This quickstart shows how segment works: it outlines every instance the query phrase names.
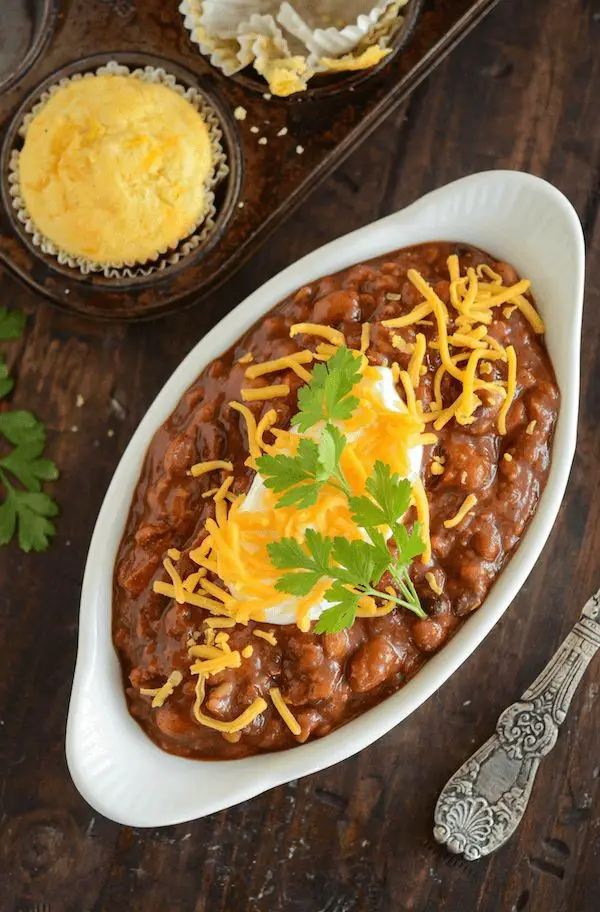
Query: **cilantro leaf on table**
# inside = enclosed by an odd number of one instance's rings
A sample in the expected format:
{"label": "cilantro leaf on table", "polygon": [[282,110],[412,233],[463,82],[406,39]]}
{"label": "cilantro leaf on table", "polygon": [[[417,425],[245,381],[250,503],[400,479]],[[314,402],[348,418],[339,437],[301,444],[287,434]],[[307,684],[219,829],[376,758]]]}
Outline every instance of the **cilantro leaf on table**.
{"label": "cilantro leaf on table", "polygon": [[32,447],[39,447],[38,453],[42,451],[45,444],[45,427],[31,412],[16,410],[18,411],[0,412],[0,433],[16,446],[24,445]]}
{"label": "cilantro leaf on table", "polygon": [[359,382],[361,373],[361,362],[351,350],[341,345],[328,362],[318,363],[313,369],[310,381],[298,390],[298,412],[292,419],[292,425],[297,427],[303,433],[322,420],[340,421],[350,418],[360,401],[354,396],[350,395],[354,386]]}
{"label": "cilantro leaf on table", "polygon": [[46,436],[43,424],[30,413],[25,411],[0,412],[0,433],[16,447],[0,459],[0,468],[7,470],[14,476],[30,491],[40,492],[42,481],[55,480],[58,476],[57,468],[52,461],[40,457],[45,445]]}
{"label": "cilantro leaf on table", "polygon": [[8,368],[2,355],[0,355],[0,398],[5,397],[12,389],[14,385],[14,381],[9,377]]}
{"label": "cilantro leaf on table", "polygon": [[58,514],[58,506],[50,496],[44,493],[23,491],[13,488],[2,473],[1,479],[6,491],[6,498],[0,506],[0,545],[6,545],[14,535],[17,525],[19,547],[25,552],[46,550],[51,538],[55,533],[54,525],[48,520]]}
{"label": "cilantro leaf on table", "polygon": [[[10,411],[0,411],[0,438],[13,447],[0,456],[0,528],[0,546],[9,544],[16,532],[20,549],[25,552],[45,550],[56,531],[51,520],[58,512],[58,506],[50,496],[42,491],[42,482],[55,479],[59,476],[55,464],[42,456],[46,440],[45,427],[31,412],[20,410]],[[26,320],[24,313],[0,307],[0,342],[17,339],[23,331]],[[4,359],[0,354],[0,399],[12,390],[14,383],[10,376]]]}
{"label": "cilantro leaf on table", "polygon": [[6,341],[18,339],[23,331],[26,321],[26,317],[23,312],[16,310],[9,310],[5,307],[0,307],[0,341]]}

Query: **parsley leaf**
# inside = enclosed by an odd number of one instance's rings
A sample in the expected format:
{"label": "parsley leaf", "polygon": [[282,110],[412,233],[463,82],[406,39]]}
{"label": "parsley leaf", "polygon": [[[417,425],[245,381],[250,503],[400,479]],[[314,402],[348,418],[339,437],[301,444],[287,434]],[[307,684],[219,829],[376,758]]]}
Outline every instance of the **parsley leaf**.
{"label": "parsley leaf", "polygon": [[407,564],[426,549],[421,537],[419,524],[415,523],[410,533],[399,521],[410,505],[411,485],[409,481],[392,472],[389,466],[378,460],[375,464],[373,474],[367,481],[365,487],[371,497],[364,496],[352,497],[349,500],[355,523],[368,530],[372,539],[372,530],[380,526],[386,526],[391,530],[398,549],[398,563]]}
{"label": "parsley leaf", "polygon": [[43,424],[31,413],[27,411],[0,412],[0,433],[16,446],[23,444],[34,447],[39,446],[39,453],[43,449],[45,442],[45,430]]}
{"label": "parsley leaf", "polygon": [[336,474],[339,468],[339,464],[340,458],[345,446],[346,438],[335,426],[328,422],[323,430],[318,446],[318,455],[320,468],[324,476],[328,478]]}
{"label": "parsley leaf", "polygon": [[[57,515],[58,507],[54,500],[41,490],[43,481],[56,479],[59,475],[55,464],[42,456],[46,440],[45,427],[31,412],[17,410],[0,412],[0,434],[13,448],[0,458],[0,489],[5,497],[0,503],[0,546],[8,544],[17,531],[19,547],[25,552],[45,550],[56,531],[50,519]],[[22,332],[26,321],[25,315],[20,312],[0,307],[0,342],[18,338]],[[4,359],[0,354],[0,398],[6,396],[14,386]],[[24,489],[15,486],[15,481],[20,483]]]}
{"label": "parsley leaf", "polygon": [[9,310],[4,307],[0,307],[0,341],[7,341],[19,338],[23,331],[26,321],[26,317],[23,312],[16,310]]}
{"label": "parsley leaf", "polygon": [[[412,583],[404,566],[398,565],[392,570],[393,558],[381,533],[374,531],[371,543],[362,539],[350,540],[339,537],[332,539],[307,528],[303,544],[289,537],[269,544],[268,549],[274,569],[289,571],[280,576],[276,584],[276,590],[298,597],[306,596],[323,579],[330,579],[333,583],[323,597],[331,605],[322,614],[315,629],[317,633],[336,632],[353,623],[360,598],[364,595],[390,600],[411,610],[425,618]],[[401,589],[402,598],[375,589],[388,568]]]}
{"label": "parsley leaf", "polygon": [[421,536],[421,527],[419,522],[415,522],[409,534],[405,525],[396,525],[394,529],[394,537],[398,550],[398,557],[401,562],[408,565],[414,558],[422,554],[425,549],[425,545]]}
{"label": "parsley leaf", "polygon": [[14,385],[14,381],[9,377],[8,368],[2,355],[0,355],[0,398],[2,398],[8,394],[12,389]]}
{"label": "parsley leaf", "polygon": [[15,529],[18,523],[18,535],[19,547],[25,552],[45,550],[48,546],[50,538],[55,534],[55,529],[49,518],[57,515],[58,508],[55,502],[45,493],[33,493],[13,488],[2,473],[2,481],[6,491],[6,499],[0,506],[0,545],[6,545],[14,535]]}
{"label": "parsley leaf", "polygon": [[55,464],[51,460],[35,458],[37,447],[31,450],[26,446],[19,446],[0,460],[0,467],[8,470],[13,475],[29,490],[33,492],[39,492],[42,486],[40,482],[56,480],[58,476],[58,471]]}
{"label": "parsley leaf", "polygon": [[313,530],[307,528],[304,542],[308,554],[295,539],[287,538],[269,544],[268,549],[271,560],[276,569],[290,569],[294,568],[294,572],[284,574],[277,582],[276,589],[297,596],[306,596],[323,577],[328,575],[329,569],[329,558],[333,544],[332,540],[324,537]]}
{"label": "parsley leaf", "polygon": [[315,365],[309,382],[298,390],[298,412],[292,419],[292,425],[296,426],[303,433],[322,420],[347,420],[359,404],[358,398],[350,395],[353,388],[360,380],[361,366],[360,360],[351,350],[341,345],[329,361]]}
{"label": "parsley leaf", "polygon": [[296,456],[284,454],[260,456],[256,461],[258,470],[263,477],[265,486],[277,493],[283,493],[277,503],[277,507],[288,507],[294,505],[300,508],[313,506],[317,501],[321,488],[333,478],[337,479],[342,489],[346,489],[346,483],[339,465],[339,459],[345,444],[345,439],[335,426],[328,423],[323,430],[319,444],[308,438],[300,438]]}
{"label": "parsley leaf", "polygon": [[322,613],[314,629],[317,634],[338,632],[347,627],[351,627],[355,620],[360,594],[352,591],[339,584],[334,584],[324,597],[332,605]]}
{"label": "parsley leaf", "polygon": [[286,492],[278,501],[278,506],[284,507],[294,505],[300,508],[311,506],[316,503],[319,491],[321,486],[316,477],[319,465],[318,445],[312,440],[302,438],[299,443],[297,454],[293,456],[283,454],[273,455],[265,455],[257,459],[257,467],[264,479],[265,486],[276,493]]}
{"label": "parsley leaf", "polygon": [[392,473],[389,466],[378,460],[374,466],[373,473],[364,486],[372,498],[372,502],[368,497],[351,498],[351,506],[354,512],[354,520],[363,527],[386,525],[390,528],[394,526],[407,510],[410,504],[411,488],[410,481]]}

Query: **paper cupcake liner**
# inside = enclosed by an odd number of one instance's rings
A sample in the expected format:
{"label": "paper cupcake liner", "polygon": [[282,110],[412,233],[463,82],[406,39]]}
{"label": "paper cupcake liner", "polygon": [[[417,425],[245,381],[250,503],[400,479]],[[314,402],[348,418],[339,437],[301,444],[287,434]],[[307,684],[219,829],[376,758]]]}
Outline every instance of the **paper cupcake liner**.
{"label": "paper cupcake liner", "polygon": [[179,8],[191,38],[216,67],[229,77],[252,64],[259,74],[264,76],[274,94],[288,95],[306,88],[308,80],[316,73],[341,72],[371,67],[384,57],[391,34],[403,20],[400,11],[410,0],[380,0],[372,7],[364,0],[332,0],[316,5],[310,0],[297,0],[293,3],[276,0],[183,0]]}
{"label": "paper cupcake liner", "polygon": [[57,247],[54,243],[37,229],[28,211],[20,190],[19,165],[20,151],[14,147],[10,155],[8,182],[12,205],[16,216],[35,247],[45,254],[55,257],[60,265],[76,269],[84,275],[92,273],[103,273],[106,278],[124,278],[145,277],[174,265],[197,249],[209,238],[215,227],[215,188],[229,173],[225,152],[221,144],[222,132],[218,116],[203,94],[193,87],[187,88],[177,83],[176,78],[163,69],[149,66],[132,70],[112,60],[94,71],[64,78],[44,91],[38,101],[24,117],[17,134],[24,139],[32,120],[56,93],[70,82],[102,75],[126,76],[149,82],[163,84],[187,99],[201,115],[208,129],[212,155],[213,168],[206,182],[206,200],[204,209],[186,237],[172,247],[166,246],[158,251],[155,256],[141,263],[129,261],[107,263],[99,263],[81,256],[75,257]]}

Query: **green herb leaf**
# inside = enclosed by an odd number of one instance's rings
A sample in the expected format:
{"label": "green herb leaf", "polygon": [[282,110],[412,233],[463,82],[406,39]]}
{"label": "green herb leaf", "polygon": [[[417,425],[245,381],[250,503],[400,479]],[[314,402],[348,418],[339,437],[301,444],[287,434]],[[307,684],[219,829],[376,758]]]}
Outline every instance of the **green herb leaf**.
{"label": "green herb leaf", "polygon": [[13,499],[7,498],[4,502],[0,504],[0,546],[8,545],[14,534],[16,525],[17,515],[16,507]]}
{"label": "green herb leaf", "polygon": [[276,588],[280,591],[296,596],[306,596],[322,578],[327,575],[329,567],[329,558],[333,543],[331,539],[325,538],[313,530],[308,529],[305,534],[305,545],[308,550],[308,554],[295,539],[287,538],[268,544],[269,555],[273,564],[276,569],[286,569],[299,568],[294,572],[285,574],[277,581]]}
{"label": "green herb leaf", "polygon": [[284,538],[268,544],[268,551],[271,561],[276,569],[293,569],[298,568],[309,569],[313,569],[314,563],[312,557],[308,555],[297,540],[292,538]]}
{"label": "green herb leaf", "polygon": [[409,534],[404,525],[396,525],[394,532],[394,537],[398,550],[398,560],[404,564],[408,564],[416,557],[422,554],[425,550],[425,544],[421,536],[421,527],[419,522],[415,522]]}
{"label": "green herb leaf", "polygon": [[7,341],[19,338],[23,331],[26,321],[26,317],[23,312],[16,310],[9,310],[5,307],[0,307],[0,341]]}
{"label": "green herb leaf", "polygon": [[359,404],[358,399],[350,395],[353,388],[360,380],[360,361],[351,350],[344,346],[340,346],[329,362],[317,364],[313,369],[310,382],[300,388],[298,392],[298,403],[299,411],[292,419],[292,423],[303,433],[322,420],[340,421],[348,419]]}
{"label": "green herb leaf", "polygon": [[334,584],[325,595],[326,601],[332,605],[321,614],[314,631],[318,634],[335,633],[352,626],[355,620],[360,594],[351,591],[340,584]]}
{"label": "green herb leaf", "polygon": [[338,472],[340,458],[345,446],[346,440],[345,436],[333,425],[328,422],[323,430],[318,446],[318,455],[321,473],[327,479]]}
{"label": "green herb leaf", "polygon": [[298,597],[302,597],[308,595],[321,579],[322,575],[319,571],[297,571],[284,574],[280,577],[275,586],[278,591]]}
{"label": "green herb leaf", "polygon": [[55,464],[51,460],[33,458],[27,447],[23,446],[15,449],[0,460],[0,467],[6,469],[20,481],[29,491],[36,492],[41,490],[41,482],[55,480],[58,476],[58,471]]}
{"label": "green herb leaf", "polygon": [[2,398],[8,394],[12,389],[14,385],[14,381],[9,376],[8,368],[2,355],[0,355],[0,398]]}
{"label": "green herb leaf", "polygon": [[366,488],[380,508],[385,518],[385,523],[390,527],[399,520],[409,507],[411,492],[411,484],[409,480],[392,473],[388,465],[379,460],[375,462],[373,474],[366,482]]}
{"label": "green herb leaf", "polygon": [[14,490],[11,496],[14,501],[18,517],[18,534],[19,546],[24,552],[35,551],[44,551],[48,546],[50,539],[55,535],[55,527],[48,519],[57,515],[58,508],[55,502],[46,493],[32,493]]}
{"label": "green herb leaf", "polygon": [[[26,411],[0,411],[0,433],[14,448],[0,459],[0,488],[4,495],[4,500],[0,502],[0,546],[8,544],[17,531],[19,546],[24,552],[45,550],[56,531],[50,519],[59,513],[55,500],[41,490],[43,481],[57,479],[58,472],[54,462],[41,457],[45,444],[46,437],[44,425],[32,414]],[[0,307],[0,342],[15,339],[21,335],[27,320],[22,312]],[[14,388],[4,359],[0,354],[0,398],[5,396]],[[14,486],[15,481],[20,483],[27,491]]]}
{"label": "green herb leaf", "polygon": [[27,411],[0,412],[0,433],[16,446],[25,445],[37,450],[37,454],[41,453],[45,444],[45,430],[43,424],[36,419],[34,415]]}

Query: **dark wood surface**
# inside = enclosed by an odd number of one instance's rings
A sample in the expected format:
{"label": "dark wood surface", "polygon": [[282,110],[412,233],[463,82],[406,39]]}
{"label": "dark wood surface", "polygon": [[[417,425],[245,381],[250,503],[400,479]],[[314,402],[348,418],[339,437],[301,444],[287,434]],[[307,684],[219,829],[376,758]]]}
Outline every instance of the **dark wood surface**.
{"label": "dark wood surface", "polygon": [[[600,430],[600,218],[600,3],[596,0],[504,0],[490,16],[396,113],[322,185],[245,269],[209,300],[164,322],[137,326],[97,325],[58,313],[0,273],[1,302],[24,307],[30,316],[25,340],[11,348],[17,406],[34,409],[49,425],[49,451],[63,472],[54,492],[62,505],[57,538],[47,554],[24,556],[11,547],[0,552],[0,909],[4,912],[180,912],[397,912],[471,912],[595,912],[600,904],[600,663],[593,665],[576,696],[554,752],[542,763],[526,819],[511,842],[490,859],[468,865],[446,855],[431,842],[433,808],[440,788],[470,752],[490,734],[500,711],[523,691],[566,635],[587,596],[600,584]],[[93,812],[74,790],[64,760],[64,731],[76,645],[80,581],[93,522],[113,469],[140,417],[182,356],[219,317],[269,276],[318,245],[412,201],[426,191],[469,172],[503,166],[530,170],[551,180],[570,197],[582,217],[587,241],[588,261],[579,444],[566,499],[546,549],[523,591],[481,648],[427,704],[381,741],[343,764],[196,823],[145,831],[116,826]]]}

